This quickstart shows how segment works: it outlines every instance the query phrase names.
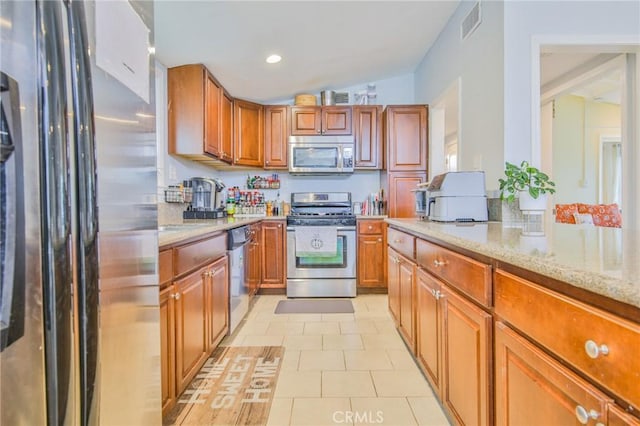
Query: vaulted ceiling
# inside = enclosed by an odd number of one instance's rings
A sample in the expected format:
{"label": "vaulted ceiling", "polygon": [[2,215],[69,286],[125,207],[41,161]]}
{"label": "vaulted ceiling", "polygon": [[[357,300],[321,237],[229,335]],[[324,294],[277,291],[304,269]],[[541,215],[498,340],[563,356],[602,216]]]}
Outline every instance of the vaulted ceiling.
{"label": "vaulted ceiling", "polygon": [[[155,25],[156,57],[167,67],[190,63],[204,63],[233,96],[262,102],[293,98],[296,93],[312,93],[325,89],[335,89],[413,72],[437,37],[459,4],[459,0],[431,1],[164,1],[155,2]],[[274,65],[267,64],[264,59],[273,52],[282,55],[282,61]]]}

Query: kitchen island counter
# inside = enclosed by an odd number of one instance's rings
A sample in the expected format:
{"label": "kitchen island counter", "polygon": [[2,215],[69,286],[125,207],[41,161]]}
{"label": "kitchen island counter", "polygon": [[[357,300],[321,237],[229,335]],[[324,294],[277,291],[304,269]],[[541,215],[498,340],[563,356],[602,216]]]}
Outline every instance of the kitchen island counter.
{"label": "kitchen island counter", "polygon": [[[501,264],[508,264],[586,291],[588,302],[598,302],[597,298],[589,297],[588,293],[606,297],[631,306],[630,315],[640,318],[640,246],[640,232],[632,232],[624,229],[553,223],[546,224],[544,236],[524,236],[520,226],[511,227],[501,222],[463,224],[422,221],[415,219],[389,219],[385,221],[391,226],[433,242],[490,258]],[[603,307],[611,311],[611,305],[605,302]]]}

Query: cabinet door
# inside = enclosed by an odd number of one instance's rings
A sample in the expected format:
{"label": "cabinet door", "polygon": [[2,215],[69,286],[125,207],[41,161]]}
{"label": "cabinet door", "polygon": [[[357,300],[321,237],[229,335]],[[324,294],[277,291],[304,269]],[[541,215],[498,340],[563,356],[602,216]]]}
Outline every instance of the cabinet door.
{"label": "cabinet door", "polygon": [[208,305],[208,352],[212,351],[216,346],[228,332],[228,311],[229,307],[228,294],[229,281],[228,260],[227,256],[225,255],[210,266],[208,273],[207,287],[208,289],[207,299]]}
{"label": "cabinet door", "polygon": [[264,169],[286,169],[288,166],[287,158],[288,146],[288,133],[287,106],[265,106],[265,154]]}
{"label": "cabinet door", "polygon": [[326,107],[322,107],[322,115],[321,119],[322,125],[322,129],[321,133],[324,135],[352,135],[352,107],[346,106],[328,106]]}
{"label": "cabinet door", "polygon": [[[506,425],[543,424],[547,425],[596,424],[606,424],[607,398],[592,386],[548,356],[501,322],[496,322],[496,358],[496,425]],[[578,414],[583,417],[581,422],[577,419]],[[592,414],[594,418],[588,418]]]}
{"label": "cabinet door", "polygon": [[461,424],[490,425],[491,421],[491,344],[492,316],[452,291],[446,286],[442,286],[443,332],[443,365],[444,371],[443,402],[457,422]]}
{"label": "cabinet door", "polygon": [[207,329],[206,322],[207,316],[206,285],[208,266],[196,271],[175,283],[176,345],[176,368],[177,394],[181,393],[199,369],[207,357]]}
{"label": "cabinet door", "polygon": [[219,158],[226,162],[231,163],[233,159],[233,99],[227,92],[223,90],[221,98],[221,113],[220,136],[220,149]]}
{"label": "cabinet door", "polygon": [[219,158],[221,149],[220,129],[221,119],[221,88],[210,75],[207,74],[205,96],[206,94],[205,115],[206,118],[204,123],[205,129],[204,150],[208,153]]}
{"label": "cabinet door", "polygon": [[322,130],[321,125],[321,107],[307,106],[296,106],[290,108],[290,121],[291,127],[290,134],[294,136],[313,135],[320,135]]}
{"label": "cabinet door", "polygon": [[357,278],[357,285],[361,287],[382,288],[386,288],[385,273],[385,251],[386,243],[384,238],[384,234],[375,234],[371,235],[366,234],[362,235],[358,235]]}
{"label": "cabinet door", "polygon": [[189,155],[202,155],[204,150],[205,128],[205,122],[206,118],[205,107],[207,100],[205,93],[206,89],[207,70],[201,65],[186,65],[168,69],[167,76],[168,94],[168,150],[170,154]]}
{"label": "cabinet door", "polygon": [[379,126],[381,106],[353,106],[353,131],[355,139],[355,169],[380,169],[382,165],[381,141]]}
{"label": "cabinet door", "polygon": [[387,162],[387,168],[390,172],[397,171],[427,171],[428,158],[427,129],[428,122],[427,107],[423,105],[409,105],[407,106],[388,106],[385,111]]}
{"label": "cabinet door", "polygon": [[161,354],[160,358],[161,362],[161,382],[162,410],[164,416],[175,404],[176,390],[175,348],[176,350],[175,333],[174,290],[173,286],[169,286],[160,292],[160,308]]}
{"label": "cabinet door", "polygon": [[388,297],[389,309],[397,325],[400,323],[400,284],[399,269],[400,255],[390,247],[388,247],[387,256],[387,262],[388,268],[387,273]]}
{"label": "cabinet door", "polygon": [[416,352],[417,358],[433,388],[440,395],[442,387],[442,376],[441,353],[442,344],[441,339],[442,322],[440,305],[439,300],[441,292],[441,286],[439,282],[422,269],[418,269],[416,276],[417,305],[416,310]]}
{"label": "cabinet door", "polygon": [[250,228],[251,238],[248,247],[247,259],[245,264],[248,289],[248,293],[251,297],[256,294],[260,284],[261,274],[261,249],[262,245],[261,240],[261,225],[259,224],[252,224]]}
{"label": "cabinet door", "polygon": [[426,181],[426,173],[389,173],[388,175],[388,216],[392,218],[409,218],[416,217],[415,206],[415,197],[411,190],[415,189],[418,184]]}
{"label": "cabinet door", "polygon": [[263,167],[263,152],[264,130],[263,124],[264,118],[262,105],[246,101],[234,99],[234,139],[235,143],[234,152],[234,164],[248,166]]}
{"label": "cabinet door", "polygon": [[260,264],[261,264],[261,274],[260,286],[267,288],[286,288],[286,265],[285,261],[286,257],[286,249],[285,245],[286,237],[286,225],[284,221],[264,221],[262,224],[262,240]]}
{"label": "cabinet door", "polygon": [[415,355],[414,312],[414,303],[413,301],[415,293],[414,289],[415,283],[415,264],[404,257],[400,257],[399,270],[400,292],[400,331],[406,342],[411,350]]}

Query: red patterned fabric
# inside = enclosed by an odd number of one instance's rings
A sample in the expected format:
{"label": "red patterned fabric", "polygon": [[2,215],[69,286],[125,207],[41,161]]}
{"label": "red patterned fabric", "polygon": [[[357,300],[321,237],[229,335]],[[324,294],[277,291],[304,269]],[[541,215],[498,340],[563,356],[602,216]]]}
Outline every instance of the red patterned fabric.
{"label": "red patterned fabric", "polygon": [[578,207],[576,203],[571,204],[556,204],[555,208],[556,212],[555,218],[557,223],[563,223],[576,224],[574,215],[578,213]]}
{"label": "red patterned fabric", "polygon": [[606,227],[615,227],[619,228],[622,227],[622,219],[619,207],[616,203],[606,205],[604,204],[595,205],[578,203],[577,205],[579,213],[588,213],[592,215],[594,225]]}

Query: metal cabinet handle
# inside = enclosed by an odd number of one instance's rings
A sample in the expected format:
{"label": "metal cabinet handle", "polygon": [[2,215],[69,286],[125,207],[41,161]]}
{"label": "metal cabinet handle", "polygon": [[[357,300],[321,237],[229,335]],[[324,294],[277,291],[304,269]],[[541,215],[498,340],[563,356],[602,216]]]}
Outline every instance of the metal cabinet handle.
{"label": "metal cabinet handle", "polygon": [[383,241],[382,238],[378,238],[377,240],[378,242],[382,242]]}
{"label": "metal cabinet handle", "polygon": [[369,230],[372,230],[373,228],[370,224],[368,227]]}
{"label": "metal cabinet handle", "polygon": [[439,267],[444,266],[448,263],[444,261],[434,260],[433,265],[434,263],[434,267]]}
{"label": "metal cabinet handle", "polygon": [[400,239],[396,239],[395,238],[394,243],[402,243],[402,240]]}
{"label": "metal cabinet handle", "polygon": [[266,160],[265,163],[266,164],[268,165],[269,164],[269,160]]}
{"label": "metal cabinet handle", "polygon": [[590,419],[597,419],[601,414],[594,410],[588,410],[580,405],[575,407],[575,414],[578,421],[582,424],[587,424]]}
{"label": "metal cabinet handle", "polygon": [[171,296],[176,300],[179,300],[181,296],[180,297],[180,293],[176,293]]}
{"label": "metal cabinet handle", "polygon": [[603,344],[599,345],[592,340],[587,340],[585,343],[585,351],[589,357],[594,359],[598,358],[600,354],[605,355],[609,354],[609,349],[607,345]]}
{"label": "metal cabinet handle", "polygon": [[280,224],[278,224],[277,227],[280,228],[283,226]]}
{"label": "metal cabinet handle", "polygon": [[432,289],[430,290],[433,296],[436,300],[438,300],[442,297],[442,293],[438,290]]}

